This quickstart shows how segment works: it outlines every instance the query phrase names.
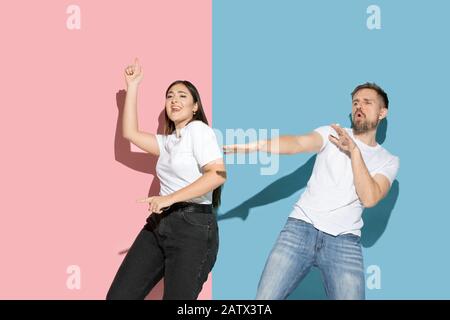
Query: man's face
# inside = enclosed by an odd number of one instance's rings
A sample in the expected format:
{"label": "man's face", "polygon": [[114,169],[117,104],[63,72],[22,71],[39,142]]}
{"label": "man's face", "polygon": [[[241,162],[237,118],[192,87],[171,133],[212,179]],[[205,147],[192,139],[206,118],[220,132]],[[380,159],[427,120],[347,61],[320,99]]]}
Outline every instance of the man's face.
{"label": "man's face", "polygon": [[376,130],[379,122],[386,116],[387,112],[382,99],[374,89],[365,88],[356,92],[353,97],[352,104],[352,124],[353,130],[355,134],[360,134],[365,133],[372,130]]}

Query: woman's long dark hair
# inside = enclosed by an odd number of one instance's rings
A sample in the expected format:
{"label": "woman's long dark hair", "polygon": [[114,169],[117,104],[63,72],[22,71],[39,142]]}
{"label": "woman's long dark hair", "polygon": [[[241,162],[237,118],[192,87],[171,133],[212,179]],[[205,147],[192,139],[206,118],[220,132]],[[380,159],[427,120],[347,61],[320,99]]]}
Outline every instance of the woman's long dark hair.
{"label": "woman's long dark hair", "polygon": [[[170,84],[166,91],[166,98],[169,91],[174,85],[181,84],[185,85],[193,97],[194,103],[197,103],[198,109],[191,120],[188,123],[192,121],[199,120],[208,125],[208,121],[204,112],[199,92],[194,85],[190,82],[186,80],[177,80]],[[165,111],[165,115],[164,134],[168,135],[172,134],[175,130],[175,123],[169,118],[166,109]],[[214,208],[219,207],[221,200],[221,185],[213,191],[212,204]]]}

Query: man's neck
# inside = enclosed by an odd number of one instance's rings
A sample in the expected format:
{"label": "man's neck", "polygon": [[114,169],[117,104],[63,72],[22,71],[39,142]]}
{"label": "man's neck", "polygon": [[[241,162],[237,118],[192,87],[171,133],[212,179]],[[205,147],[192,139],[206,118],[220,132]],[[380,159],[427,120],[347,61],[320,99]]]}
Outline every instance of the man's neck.
{"label": "man's neck", "polygon": [[377,145],[376,138],[376,131],[370,130],[372,131],[364,132],[366,133],[355,134],[353,130],[353,133],[354,137],[365,144],[371,146],[371,147],[375,147]]}

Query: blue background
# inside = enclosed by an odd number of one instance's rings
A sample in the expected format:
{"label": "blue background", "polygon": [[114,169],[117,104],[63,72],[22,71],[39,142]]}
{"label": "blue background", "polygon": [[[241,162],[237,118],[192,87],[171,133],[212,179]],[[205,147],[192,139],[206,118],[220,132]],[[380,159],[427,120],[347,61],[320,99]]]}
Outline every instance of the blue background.
{"label": "blue background", "polygon": [[[222,131],[235,128],[279,129],[281,134],[298,134],[307,133],[317,127],[335,122],[348,126],[351,108],[350,93],[357,84],[372,80],[386,89],[390,99],[389,115],[378,138],[390,152],[400,157],[400,171],[388,197],[376,207],[365,211],[362,241],[366,269],[370,264],[381,267],[381,289],[366,290],[367,299],[411,299],[450,298],[448,231],[450,216],[446,201],[449,197],[447,183],[449,179],[447,143],[448,119],[450,114],[448,94],[449,52],[448,44],[450,1],[363,1],[213,0],[213,127]],[[281,157],[277,175],[262,176],[258,164],[227,165],[228,179],[222,194],[223,203],[219,211],[220,251],[213,273],[213,299],[253,299],[266,258],[309,177],[314,159],[311,153]],[[325,299],[319,272],[314,269],[292,295],[292,299]],[[373,3],[381,8],[381,30],[368,30],[366,8]]]}

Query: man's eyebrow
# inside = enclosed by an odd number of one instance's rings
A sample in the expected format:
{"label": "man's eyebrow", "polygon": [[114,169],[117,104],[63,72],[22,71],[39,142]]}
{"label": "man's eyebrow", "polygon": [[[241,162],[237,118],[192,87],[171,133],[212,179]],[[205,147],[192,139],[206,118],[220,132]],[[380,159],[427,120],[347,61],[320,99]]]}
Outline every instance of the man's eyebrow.
{"label": "man's eyebrow", "polygon": [[[367,101],[374,101],[374,99],[365,98],[362,100]],[[358,102],[361,100],[359,99],[353,99],[352,102]]]}

